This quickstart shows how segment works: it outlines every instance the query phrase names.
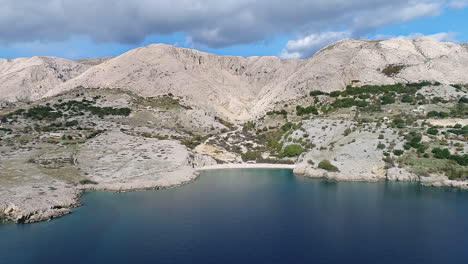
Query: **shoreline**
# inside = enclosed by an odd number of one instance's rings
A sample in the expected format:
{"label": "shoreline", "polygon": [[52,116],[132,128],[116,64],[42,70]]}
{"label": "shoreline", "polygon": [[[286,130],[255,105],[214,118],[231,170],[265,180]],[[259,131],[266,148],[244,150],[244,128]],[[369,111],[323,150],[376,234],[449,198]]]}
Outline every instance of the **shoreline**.
{"label": "shoreline", "polygon": [[[167,189],[174,188],[192,183],[197,180],[203,171],[219,170],[252,169],[282,169],[293,170],[297,169],[297,165],[293,164],[267,164],[244,163],[242,164],[221,164],[205,166],[199,168],[195,168],[195,172],[189,180],[179,182],[174,184],[164,185],[157,185],[141,187],[142,186],[135,186],[123,188],[110,188],[107,186],[96,186],[90,185],[79,187],[79,193],[74,197],[74,201],[66,205],[42,211],[30,212],[25,215],[21,214],[19,218],[14,217],[14,215],[2,214],[0,209],[0,222],[7,222],[24,223],[24,224],[48,221],[73,213],[72,208],[83,206],[81,202],[81,197],[85,192],[100,191],[113,192],[117,193]],[[393,181],[398,182],[413,181],[427,187],[446,187],[464,190],[468,190],[468,182],[459,182],[448,180],[443,180],[439,179],[434,181],[430,181],[418,178],[414,180],[384,179],[372,180],[368,178],[362,178],[358,180],[343,179],[338,177],[331,177],[327,174],[318,177],[295,171],[294,174],[302,177],[320,179],[331,179],[344,182],[374,182]]]}
{"label": "shoreline", "polygon": [[241,164],[221,164],[205,166],[198,168],[194,168],[198,171],[216,170],[233,169],[287,169],[294,170],[297,166],[293,164],[272,164],[264,163],[266,164],[258,163],[243,163]]}

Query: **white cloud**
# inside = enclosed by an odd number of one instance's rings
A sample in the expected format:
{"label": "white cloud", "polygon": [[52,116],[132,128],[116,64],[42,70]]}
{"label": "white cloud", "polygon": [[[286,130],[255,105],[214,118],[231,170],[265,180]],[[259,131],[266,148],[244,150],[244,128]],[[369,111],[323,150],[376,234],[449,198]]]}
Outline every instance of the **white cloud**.
{"label": "white cloud", "polygon": [[285,49],[281,52],[280,57],[284,59],[296,59],[308,57],[312,55],[319,50],[325,46],[334,42],[351,37],[351,32],[347,31],[343,31],[339,32],[327,32],[316,34],[312,34],[299,39],[293,40],[288,41]]}

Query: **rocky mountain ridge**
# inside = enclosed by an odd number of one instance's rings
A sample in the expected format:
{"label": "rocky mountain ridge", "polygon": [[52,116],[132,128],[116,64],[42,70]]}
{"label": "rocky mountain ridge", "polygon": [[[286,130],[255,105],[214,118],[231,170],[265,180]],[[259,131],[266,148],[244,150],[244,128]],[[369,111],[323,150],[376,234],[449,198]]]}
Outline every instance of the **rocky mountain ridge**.
{"label": "rocky mountain ridge", "polygon": [[0,67],[0,76],[5,80],[0,87],[0,100],[14,101],[20,99],[34,100],[44,97],[52,96],[81,86],[87,88],[117,88],[130,91],[142,96],[149,97],[170,93],[185,98],[189,104],[220,115],[232,121],[245,121],[262,115],[277,104],[303,97],[313,90],[326,91],[343,90],[348,85],[385,84],[419,82],[424,80],[449,84],[468,83],[468,46],[436,41],[428,37],[415,40],[397,39],[379,41],[371,40],[344,40],[330,45],[320,51],[314,56],[305,60],[282,60],[276,57],[253,57],[219,56],[191,49],[180,48],[162,44],[157,44],[132,50],[117,57],[73,62],[55,58],[49,58],[41,64],[37,63],[30,67],[27,59],[18,59],[17,63],[20,71],[9,71],[9,67]]}

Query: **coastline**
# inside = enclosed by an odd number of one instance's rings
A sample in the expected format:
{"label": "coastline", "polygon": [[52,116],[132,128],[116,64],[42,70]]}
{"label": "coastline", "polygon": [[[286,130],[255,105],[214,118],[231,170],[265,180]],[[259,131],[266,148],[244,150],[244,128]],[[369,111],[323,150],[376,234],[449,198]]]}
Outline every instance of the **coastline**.
{"label": "coastline", "polygon": [[19,210],[15,212],[18,208],[16,205],[6,208],[3,213],[0,209],[0,219],[17,223],[32,223],[44,221],[49,221],[62,216],[72,213],[71,209],[81,206],[80,199],[84,192],[93,191],[127,192],[164,189],[173,188],[192,183],[192,182],[199,178],[200,172],[214,170],[247,169],[284,169],[293,170],[296,175],[309,178],[326,178],[344,182],[354,182],[352,181],[365,182],[400,181],[413,181],[425,186],[434,187],[449,187],[464,190],[468,190],[468,182],[458,182],[446,179],[440,176],[423,178],[417,177],[411,178],[387,177],[375,179],[363,177],[356,179],[337,177],[331,173],[327,173],[311,174],[310,171],[304,171],[296,164],[265,164],[245,163],[241,164],[221,164],[204,166],[194,169],[194,171],[188,179],[183,177],[178,181],[169,183],[147,184],[129,184],[125,186],[93,185],[90,184],[77,188],[77,193],[72,200],[65,204],[44,210],[32,211],[26,212]]}

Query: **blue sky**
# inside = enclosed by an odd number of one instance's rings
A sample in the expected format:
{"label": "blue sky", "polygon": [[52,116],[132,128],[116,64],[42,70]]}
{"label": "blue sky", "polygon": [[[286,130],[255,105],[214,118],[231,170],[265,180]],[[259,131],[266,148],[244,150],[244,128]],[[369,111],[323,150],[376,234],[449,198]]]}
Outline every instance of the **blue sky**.
{"label": "blue sky", "polygon": [[52,56],[72,59],[111,56],[115,56],[135,48],[155,43],[163,43],[197,49],[221,55],[252,56],[279,56],[285,58],[308,58],[319,49],[335,41],[345,38],[363,38],[374,39],[398,37],[414,38],[424,36],[432,36],[440,40],[461,43],[468,42],[468,0],[396,0],[392,2],[377,0],[327,0],[293,1],[259,0],[255,1],[239,0],[214,1],[210,0],[151,1],[147,0],[83,0],[79,1],[63,0],[24,0],[19,3],[15,0],[0,0],[4,8],[0,12],[0,58],[11,58],[37,56]]}

